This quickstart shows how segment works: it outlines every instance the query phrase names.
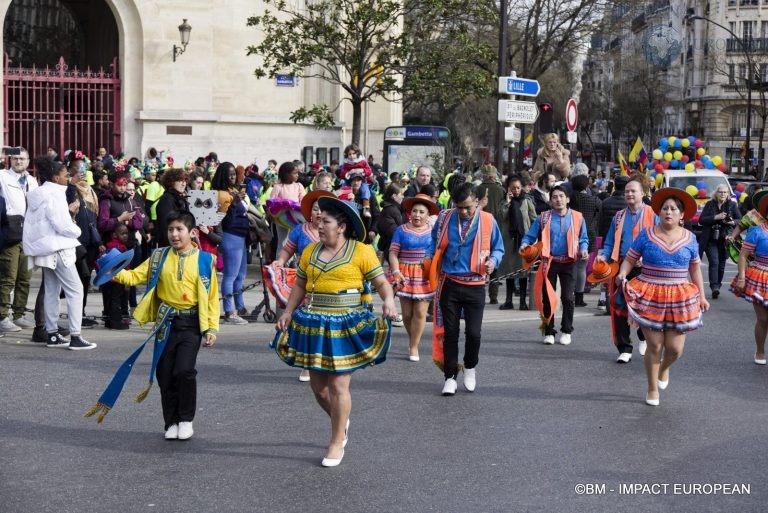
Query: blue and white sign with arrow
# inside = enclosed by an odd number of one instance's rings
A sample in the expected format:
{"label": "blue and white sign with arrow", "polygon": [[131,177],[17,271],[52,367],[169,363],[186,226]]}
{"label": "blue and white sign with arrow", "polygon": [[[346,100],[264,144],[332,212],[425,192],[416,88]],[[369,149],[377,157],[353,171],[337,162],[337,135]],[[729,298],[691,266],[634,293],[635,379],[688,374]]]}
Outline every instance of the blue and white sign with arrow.
{"label": "blue and white sign with arrow", "polygon": [[536,80],[507,76],[509,77],[499,77],[499,85],[498,92],[502,94],[517,95],[536,97],[540,91],[540,83]]}

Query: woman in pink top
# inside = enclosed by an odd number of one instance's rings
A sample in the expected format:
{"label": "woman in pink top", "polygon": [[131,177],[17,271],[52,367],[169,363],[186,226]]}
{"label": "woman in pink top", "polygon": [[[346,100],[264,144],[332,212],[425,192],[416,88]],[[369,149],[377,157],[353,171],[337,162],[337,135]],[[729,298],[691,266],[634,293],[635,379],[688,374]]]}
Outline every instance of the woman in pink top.
{"label": "woman in pink top", "polygon": [[[293,162],[284,162],[280,167],[278,171],[278,183],[273,186],[270,198],[282,198],[300,203],[305,194],[305,187],[298,181],[299,175],[299,171]],[[289,234],[289,230],[287,230],[280,225],[276,225],[278,243],[277,247],[281,249]]]}

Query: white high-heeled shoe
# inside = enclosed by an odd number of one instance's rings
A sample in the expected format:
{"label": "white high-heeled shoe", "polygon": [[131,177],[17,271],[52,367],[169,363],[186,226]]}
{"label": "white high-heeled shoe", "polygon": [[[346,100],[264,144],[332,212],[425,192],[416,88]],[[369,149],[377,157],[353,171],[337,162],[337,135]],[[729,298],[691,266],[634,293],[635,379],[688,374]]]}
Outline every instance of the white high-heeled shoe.
{"label": "white high-heeled shoe", "polygon": [[646,404],[652,406],[658,406],[659,404],[659,399],[650,399],[647,394],[646,397]]}
{"label": "white high-heeled shoe", "polygon": [[327,468],[334,467],[338,466],[341,462],[344,456],[344,451],[342,451],[342,453],[341,457],[337,459],[329,458],[325,457],[321,462],[322,466]]}

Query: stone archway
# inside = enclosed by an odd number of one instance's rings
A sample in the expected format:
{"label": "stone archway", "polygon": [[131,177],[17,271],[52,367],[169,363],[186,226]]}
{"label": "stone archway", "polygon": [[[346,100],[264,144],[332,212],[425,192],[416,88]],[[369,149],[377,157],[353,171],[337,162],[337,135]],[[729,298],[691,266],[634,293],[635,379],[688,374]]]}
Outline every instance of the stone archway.
{"label": "stone archway", "polygon": [[[76,43],[70,48],[74,60],[79,66],[95,68],[105,62],[107,54],[117,55],[117,73],[122,83],[119,112],[121,132],[115,135],[120,139],[123,150],[137,151],[141,137],[141,128],[137,119],[142,108],[143,94],[143,74],[142,69],[143,53],[143,26],[135,0],[42,0],[22,0],[22,4],[34,5],[60,3],[68,7],[72,18],[77,18],[77,13],[95,5],[100,16],[94,16],[92,12],[88,11],[89,16],[112,21],[91,28],[95,35],[107,30],[116,35],[116,41],[110,45],[101,44],[99,49],[89,45],[91,51],[82,52],[82,45],[79,52]],[[0,19],[6,20],[14,0],[0,0]],[[6,53],[6,41],[1,41],[0,46],[0,57]],[[0,90],[0,104],[5,104],[4,90]],[[3,145],[7,142],[5,138],[7,127],[3,125]],[[109,61],[103,67],[109,69]]]}

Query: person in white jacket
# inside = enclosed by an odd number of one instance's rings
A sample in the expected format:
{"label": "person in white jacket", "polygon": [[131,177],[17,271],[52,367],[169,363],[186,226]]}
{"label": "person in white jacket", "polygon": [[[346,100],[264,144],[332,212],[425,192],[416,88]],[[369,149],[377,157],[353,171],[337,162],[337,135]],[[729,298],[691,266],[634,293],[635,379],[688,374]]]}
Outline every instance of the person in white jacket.
{"label": "person in white jacket", "polygon": [[[82,234],[73,217],[79,206],[76,202],[70,207],[65,199],[68,177],[67,169],[61,163],[53,161],[46,157],[38,157],[35,161],[36,176],[41,186],[28,194],[28,206],[22,239],[23,249],[28,258],[29,268],[41,267],[45,284],[45,325],[48,338],[47,347],[67,347],[72,350],[94,349],[96,345],[81,338],[83,286],[76,269],[76,248],[79,244],[78,237]],[[59,309],[59,300],[62,288],[66,297],[69,326],[71,336],[69,341],[60,335],[57,322]]]}

